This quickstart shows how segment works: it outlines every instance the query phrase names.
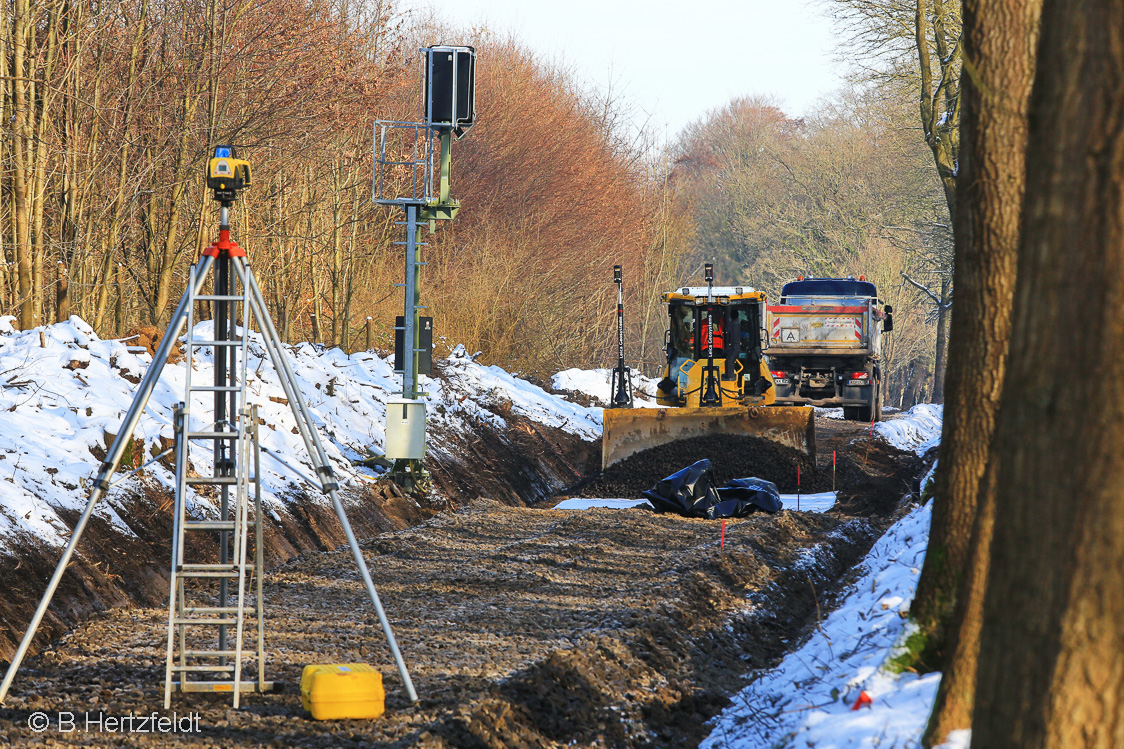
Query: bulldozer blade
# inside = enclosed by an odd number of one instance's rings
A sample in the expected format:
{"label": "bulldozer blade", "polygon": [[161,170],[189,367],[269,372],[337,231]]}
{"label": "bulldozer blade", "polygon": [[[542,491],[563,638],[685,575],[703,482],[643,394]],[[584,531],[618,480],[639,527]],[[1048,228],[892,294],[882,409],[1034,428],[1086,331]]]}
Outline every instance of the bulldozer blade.
{"label": "bulldozer blade", "polygon": [[815,459],[814,409],[810,407],[739,407],[706,408],[641,408],[604,410],[602,453],[602,469],[648,448],[687,438],[712,434],[728,434],[754,436],[788,445]]}

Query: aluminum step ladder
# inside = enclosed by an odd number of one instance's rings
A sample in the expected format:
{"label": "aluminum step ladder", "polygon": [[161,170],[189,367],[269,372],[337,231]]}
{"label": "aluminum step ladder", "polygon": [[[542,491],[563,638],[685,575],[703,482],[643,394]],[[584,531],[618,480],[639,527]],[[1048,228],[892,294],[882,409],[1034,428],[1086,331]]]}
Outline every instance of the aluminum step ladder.
{"label": "aluminum step ladder", "polygon": [[[232,294],[233,279],[216,272],[214,294],[196,294],[201,285],[199,266],[192,266],[186,305],[186,396],[174,413],[176,482],[164,706],[169,709],[173,692],[232,692],[234,708],[238,708],[242,691],[269,691],[273,686],[264,679],[263,548],[257,408],[247,403],[248,332],[252,313],[249,287],[242,285],[241,294]],[[195,309],[198,302],[214,302],[215,315],[211,338],[198,337],[195,327]],[[213,469],[211,476],[188,476],[193,445],[198,453],[209,442]],[[199,490],[217,495],[218,518],[195,518],[188,512],[190,504],[200,507]],[[209,350],[214,370],[212,384],[195,384],[195,366],[200,354]],[[218,561],[203,561],[191,552],[209,547],[204,541],[218,537]],[[256,649],[248,654],[244,645],[248,616],[256,621]],[[257,680],[243,680],[244,662],[251,654],[257,662]],[[255,586],[252,604],[247,607],[247,587],[252,581]],[[253,552],[248,548],[253,527]],[[210,409],[200,400],[211,399]],[[238,336],[239,319],[244,333]]]}

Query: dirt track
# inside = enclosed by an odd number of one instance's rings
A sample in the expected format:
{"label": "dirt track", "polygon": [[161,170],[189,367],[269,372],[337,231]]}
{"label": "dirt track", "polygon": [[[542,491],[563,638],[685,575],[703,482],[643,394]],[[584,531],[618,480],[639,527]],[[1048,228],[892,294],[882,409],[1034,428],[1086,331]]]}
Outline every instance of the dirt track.
{"label": "dirt track", "polygon": [[[725,550],[718,547],[718,523],[632,511],[597,510],[580,513],[507,507],[485,499],[407,530],[385,533],[363,544],[422,701],[408,705],[375,619],[346,552],[307,552],[266,576],[268,675],[290,685],[287,693],[249,697],[247,709],[232,712],[227,699],[191,695],[175,699],[176,709],[200,711],[201,734],[171,738],[90,733],[32,733],[25,724],[32,710],[147,714],[161,705],[166,610],[118,610],[86,623],[26,666],[0,716],[0,744],[215,746],[424,746],[428,747],[589,746],[694,746],[707,733],[704,723],[744,681],[746,669],[769,665],[814,623],[816,608],[827,608],[831,589],[881,532],[920,466],[907,455],[873,443],[848,450],[844,487],[873,488],[880,501],[842,491],[840,504],[856,515],[787,512],[728,522]],[[304,663],[366,661],[381,669],[388,687],[387,715],[377,721],[314,722],[304,717],[295,688]]]}

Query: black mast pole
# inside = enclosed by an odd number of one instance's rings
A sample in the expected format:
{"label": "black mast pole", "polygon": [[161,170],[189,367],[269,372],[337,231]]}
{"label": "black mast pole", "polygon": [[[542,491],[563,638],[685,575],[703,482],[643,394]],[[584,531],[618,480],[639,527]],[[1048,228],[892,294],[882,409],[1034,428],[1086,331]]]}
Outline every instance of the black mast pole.
{"label": "black mast pole", "polygon": [[705,279],[707,283],[707,305],[706,310],[707,332],[706,346],[707,350],[706,387],[702,401],[702,406],[718,406],[722,404],[718,394],[715,373],[713,340],[714,336],[713,301],[713,265],[707,262],[704,266]]}
{"label": "black mast pole", "polygon": [[617,365],[613,372],[611,387],[612,392],[611,401],[611,407],[618,408],[629,408],[633,406],[633,402],[629,370],[624,363],[624,334],[623,311],[623,288],[622,269],[621,265],[614,265],[614,282],[617,286],[617,337],[618,359]]}

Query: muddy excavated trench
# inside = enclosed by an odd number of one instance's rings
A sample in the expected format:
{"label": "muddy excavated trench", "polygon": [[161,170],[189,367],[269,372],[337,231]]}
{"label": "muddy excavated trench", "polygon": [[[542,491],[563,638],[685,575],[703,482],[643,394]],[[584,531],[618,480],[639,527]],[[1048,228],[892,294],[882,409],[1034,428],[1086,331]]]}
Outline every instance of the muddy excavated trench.
{"label": "muddy excavated trench", "polygon": [[[421,699],[409,704],[346,547],[338,550],[334,519],[318,511],[294,512],[291,527],[272,529],[269,550],[276,563],[265,579],[267,673],[288,687],[280,693],[248,696],[241,711],[230,710],[228,696],[177,695],[174,709],[199,712],[199,733],[173,735],[31,732],[26,721],[33,711],[119,716],[148,714],[162,706],[167,580],[159,570],[167,553],[167,513],[138,497],[138,515],[152,515],[136,547],[103,548],[112,533],[95,534],[74,574],[53,618],[55,633],[66,632],[26,662],[0,715],[0,745],[516,747],[694,747],[707,732],[705,724],[748,679],[750,670],[775,664],[829,608],[840,583],[901,509],[923,462],[867,436],[861,424],[819,423],[818,480],[830,480],[831,450],[838,453],[838,506],[827,514],[784,512],[728,521],[723,549],[717,522],[628,510],[555,511],[545,499],[592,480],[596,446],[513,419],[507,435],[464,437],[465,461],[438,467],[436,480],[451,506],[419,502],[381,487],[355,503],[352,514],[372,571]],[[387,686],[387,714],[375,721],[316,722],[304,716],[297,688],[303,664],[367,661],[381,670]],[[33,602],[51,565],[24,561],[21,599]],[[4,625],[19,635],[28,608],[4,607]],[[719,467],[725,456],[708,455]],[[90,607],[107,609],[87,617]]]}

